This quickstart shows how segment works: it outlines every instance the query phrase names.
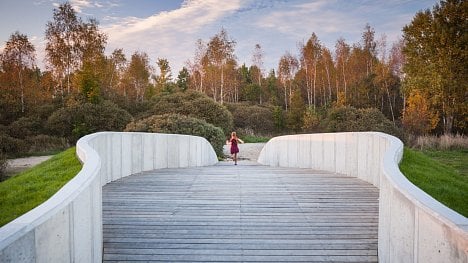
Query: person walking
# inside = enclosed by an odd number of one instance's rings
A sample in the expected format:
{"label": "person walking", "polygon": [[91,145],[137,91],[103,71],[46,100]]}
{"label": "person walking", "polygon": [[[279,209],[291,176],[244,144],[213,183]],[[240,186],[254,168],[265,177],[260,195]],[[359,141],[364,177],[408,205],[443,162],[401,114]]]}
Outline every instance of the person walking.
{"label": "person walking", "polygon": [[231,134],[231,138],[229,140],[230,145],[231,143],[230,151],[233,159],[235,163],[236,166],[237,164],[237,154],[239,153],[239,149],[238,144],[240,143],[244,143],[241,139],[237,137],[236,132],[232,132]]}

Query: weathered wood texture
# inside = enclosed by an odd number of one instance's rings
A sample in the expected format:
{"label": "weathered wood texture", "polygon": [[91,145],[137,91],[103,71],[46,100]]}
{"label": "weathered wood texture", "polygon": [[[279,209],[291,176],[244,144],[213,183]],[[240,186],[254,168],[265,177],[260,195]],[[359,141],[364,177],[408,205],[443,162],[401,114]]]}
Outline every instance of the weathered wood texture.
{"label": "weathered wood texture", "polygon": [[378,189],[358,179],[341,175],[305,169],[277,168],[255,165],[235,166],[230,163],[208,167],[181,169],[165,169],[137,174],[111,183],[103,187],[103,209],[104,253],[103,258],[105,262],[119,261],[218,262],[234,261],[241,262],[328,262],[332,261],[349,262],[377,262]]}

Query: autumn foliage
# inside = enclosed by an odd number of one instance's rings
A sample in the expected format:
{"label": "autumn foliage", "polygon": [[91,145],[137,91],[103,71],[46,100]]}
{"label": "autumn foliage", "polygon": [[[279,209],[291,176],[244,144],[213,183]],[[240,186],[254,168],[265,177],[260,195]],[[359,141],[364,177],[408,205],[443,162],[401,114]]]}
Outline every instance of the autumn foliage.
{"label": "autumn foliage", "polygon": [[438,115],[429,108],[429,104],[427,99],[419,92],[415,91],[408,97],[407,101],[406,106],[403,113],[402,123],[405,130],[415,135],[426,135],[437,126],[439,120]]}

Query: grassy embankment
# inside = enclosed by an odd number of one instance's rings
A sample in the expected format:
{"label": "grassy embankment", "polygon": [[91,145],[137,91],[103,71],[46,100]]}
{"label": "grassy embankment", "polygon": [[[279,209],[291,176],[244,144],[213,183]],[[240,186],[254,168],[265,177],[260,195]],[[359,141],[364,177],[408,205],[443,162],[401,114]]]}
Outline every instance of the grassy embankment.
{"label": "grassy embankment", "polygon": [[437,200],[468,218],[468,150],[432,150],[418,151],[405,147],[403,159],[400,165],[400,169],[405,176],[414,184]]}
{"label": "grassy embankment", "polygon": [[5,181],[0,183],[0,227],[29,211],[42,203],[48,199],[54,194],[80,171],[82,166],[75,154],[75,146],[67,150],[56,155],[50,159]]}

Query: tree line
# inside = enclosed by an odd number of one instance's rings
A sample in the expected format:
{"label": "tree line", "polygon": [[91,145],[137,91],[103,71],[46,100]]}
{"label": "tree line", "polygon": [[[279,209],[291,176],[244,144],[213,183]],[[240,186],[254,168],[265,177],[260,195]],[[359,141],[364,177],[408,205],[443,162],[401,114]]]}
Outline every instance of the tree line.
{"label": "tree line", "polygon": [[[1,55],[0,72],[0,130],[4,130],[18,120],[40,114],[49,115],[59,110],[64,116],[65,110],[82,105],[100,105],[112,102],[115,107],[127,111],[133,119],[149,108],[147,104],[156,98],[172,93],[193,90],[205,94],[216,102],[235,110],[235,104],[244,103],[270,109],[277,132],[301,132],[320,131],[320,125],[333,110],[338,108],[359,109],[377,109],[396,127],[401,127],[407,132],[417,135],[431,133],[465,133],[468,119],[467,93],[467,2],[460,0],[442,1],[431,9],[418,12],[410,23],[403,28],[403,39],[389,45],[384,34],[378,38],[374,29],[368,23],[363,29],[359,43],[348,44],[344,38],[337,39],[333,50],[326,47],[314,32],[304,43],[299,43],[297,55],[287,52],[279,58],[277,69],[266,70],[263,61],[265,56],[261,45],[257,44],[252,48],[251,65],[239,64],[235,54],[236,42],[224,28],[209,39],[196,41],[194,55],[174,77],[168,59],[156,57],[156,65],[151,65],[149,56],[144,52],[136,52],[127,58],[123,49],[116,49],[106,56],[107,35],[100,31],[98,22],[94,18],[84,22],[68,2],[61,4],[53,10],[53,18],[46,24],[45,41],[46,67],[43,71],[36,66],[35,49],[25,34],[14,32],[9,38]],[[75,114],[69,110],[67,114]],[[72,129],[80,130],[79,126]]]}

